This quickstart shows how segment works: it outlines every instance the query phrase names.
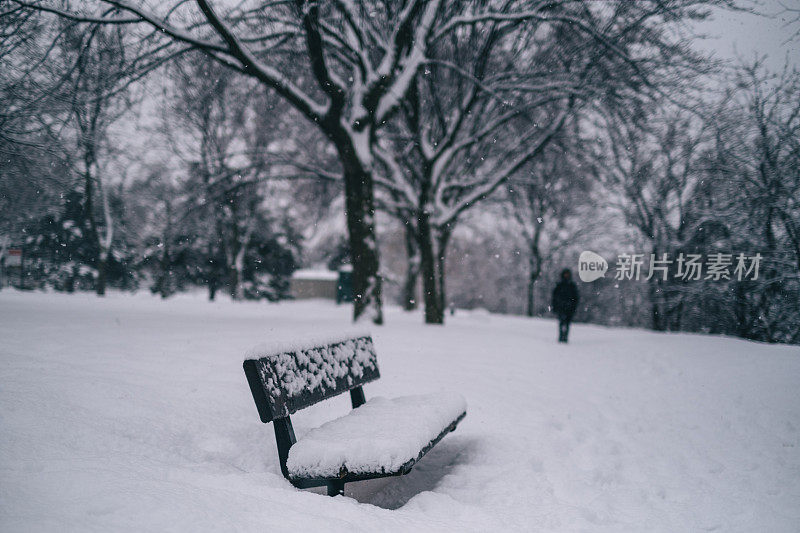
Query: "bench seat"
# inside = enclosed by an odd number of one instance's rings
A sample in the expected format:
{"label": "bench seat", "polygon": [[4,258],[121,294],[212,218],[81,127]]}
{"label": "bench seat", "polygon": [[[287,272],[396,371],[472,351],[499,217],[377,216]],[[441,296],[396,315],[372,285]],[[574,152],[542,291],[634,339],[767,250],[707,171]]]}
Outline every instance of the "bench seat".
{"label": "bench seat", "polygon": [[418,459],[455,426],[466,415],[466,402],[460,395],[444,393],[407,396],[390,399],[379,397],[374,398],[342,417],[326,423],[310,431],[290,448],[287,464],[290,479],[299,481],[311,479],[357,477],[364,478],[407,473]]}

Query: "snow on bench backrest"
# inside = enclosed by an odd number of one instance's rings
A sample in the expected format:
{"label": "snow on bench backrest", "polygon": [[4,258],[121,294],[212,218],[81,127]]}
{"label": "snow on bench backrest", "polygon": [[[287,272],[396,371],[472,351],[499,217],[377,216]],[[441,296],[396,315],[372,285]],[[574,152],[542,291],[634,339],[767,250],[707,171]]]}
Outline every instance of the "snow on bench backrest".
{"label": "snow on bench backrest", "polygon": [[269,422],[277,418],[282,418],[325,399],[348,391],[380,377],[373,343],[369,334],[357,337],[342,339],[325,344],[319,343],[282,349],[256,348],[250,351],[243,365],[262,422]]}

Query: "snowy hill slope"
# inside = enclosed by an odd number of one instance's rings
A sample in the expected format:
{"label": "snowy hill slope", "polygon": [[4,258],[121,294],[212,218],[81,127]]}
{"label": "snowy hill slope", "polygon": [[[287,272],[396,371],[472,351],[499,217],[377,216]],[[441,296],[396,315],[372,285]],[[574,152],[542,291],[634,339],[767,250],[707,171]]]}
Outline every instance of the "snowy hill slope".
{"label": "snowy hill slope", "polygon": [[[324,302],[257,304],[208,303],[199,297],[185,296],[164,302],[146,295],[112,295],[103,301],[89,295],[23,294],[0,291],[0,530],[98,530],[425,531],[429,530],[622,531],[797,531],[800,526],[800,347],[770,346],[723,338],[575,325],[570,346],[557,345],[555,322],[461,312],[445,327],[423,327],[419,316],[389,311],[388,326],[374,330],[382,379],[364,388],[368,398],[453,390],[467,397],[469,416],[406,477],[349,485],[356,498],[332,498],[292,488],[280,475],[271,425],[260,424],[240,365],[245,352],[255,344],[350,327],[349,310]],[[297,436],[348,410],[348,398],[340,397],[293,416]]]}

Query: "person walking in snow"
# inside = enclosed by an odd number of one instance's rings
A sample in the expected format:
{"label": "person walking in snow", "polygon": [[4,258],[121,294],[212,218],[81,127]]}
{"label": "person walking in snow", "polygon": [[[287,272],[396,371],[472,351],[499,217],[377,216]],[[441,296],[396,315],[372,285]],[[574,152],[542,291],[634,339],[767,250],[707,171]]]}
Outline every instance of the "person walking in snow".
{"label": "person walking in snow", "polygon": [[556,285],[553,291],[552,298],[552,308],[559,320],[559,342],[567,343],[570,323],[576,311],[579,298],[578,290],[576,285],[571,278],[571,271],[565,268],[561,273],[560,281]]}

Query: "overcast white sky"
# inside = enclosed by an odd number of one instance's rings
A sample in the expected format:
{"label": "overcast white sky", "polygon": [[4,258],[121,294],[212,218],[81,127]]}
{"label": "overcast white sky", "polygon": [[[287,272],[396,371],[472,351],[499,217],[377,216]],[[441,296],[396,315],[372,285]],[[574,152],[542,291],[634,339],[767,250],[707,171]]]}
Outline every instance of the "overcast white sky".
{"label": "overcast white sky", "polygon": [[735,60],[738,56],[748,61],[757,56],[767,55],[767,66],[773,71],[782,69],[784,64],[788,60],[790,64],[800,68],[800,34],[800,21],[791,21],[800,15],[800,11],[794,14],[785,12],[784,6],[800,10],[800,0],[762,0],[758,2],[746,2],[741,5],[750,6],[761,13],[770,14],[773,18],[747,13],[715,10],[712,20],[697,24],[697,31],[708,35],[708,39],[696,41],[698,48],[713,52],[717,58]]}

